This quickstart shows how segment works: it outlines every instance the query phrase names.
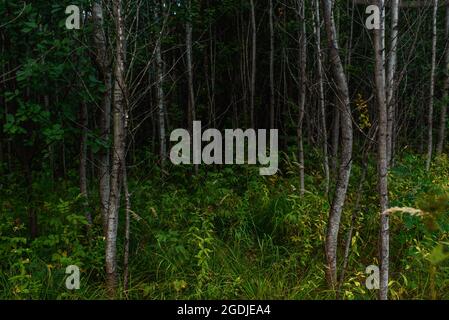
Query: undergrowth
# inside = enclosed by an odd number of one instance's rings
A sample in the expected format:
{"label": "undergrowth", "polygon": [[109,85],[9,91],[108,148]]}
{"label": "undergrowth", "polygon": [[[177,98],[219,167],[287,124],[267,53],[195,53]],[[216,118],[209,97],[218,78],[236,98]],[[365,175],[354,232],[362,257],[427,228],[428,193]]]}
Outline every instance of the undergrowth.
{"label": "undergrowth", "polygon": [[[150,177],[142,177],[131,171],[130,186],[132,206],[130,262],[130,289],[126,296],[122,291],[120,298],[145,299],[334,299],[335,293],[329,290],[325,281],[324,241],[330,204],[324,191],[324,178],[319,167],[308,171],[305,196],[299,196],[298,167],[293,155],[284,155],[280,174],[270,177],[258,176],[258,168],[237,166],[204,169],[196,176],[191,176],[191,168],[171,167],[169,176],[154,169]],[[0,299],[105,299],[103,271],[104,243],[96,188],[90,190],[90,209],[95,223],[88,232],[84,206],[74,179],[71,183],[52,179],[48,173],[35,174],[33,189],[35,202],[27,203],[22,179],[12,174],[5,174],[1,183],[0,244]],[[424,171],[424,160],[419,156],[408,154],[399,159],[389,175],[390,206],[419,208],[429,214],[424,218],[403,213],[391,214],[391,253],[390,296],[394,299],[449,299],[448,230],[449,159],[445,156],[436,159],[430,172]],[[373,159],[368,164],[367,177],[363,184],[361,200],[356,216],[346,277],[341,289],[343,299],[375,299],[376,293],[365,288],[365,267],[378,264],[377,252],[379,221],[375,163]],[[356,199],[362,168],[355,163],[340,232],[340,260]],[[65,287],[65,267],[72,264],[79,266],[82,273],[80,290],[68,291]],[[33,240],[28,239],[27,210],[36,210],[39,221],[39,236]],[[118,252],[123,252],[123,243],[119,242]]]}

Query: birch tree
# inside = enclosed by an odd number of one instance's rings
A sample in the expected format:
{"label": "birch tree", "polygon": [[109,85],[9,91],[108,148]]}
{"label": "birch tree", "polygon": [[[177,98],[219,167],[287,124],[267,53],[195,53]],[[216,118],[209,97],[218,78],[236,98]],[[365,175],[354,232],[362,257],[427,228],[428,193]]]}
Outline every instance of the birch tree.
{"label": "birch tree", "polygon": [[110,187],[110,197],[109,201],[108,212],[105,261],[106,259],[106,288],[110,297],[115,297],[117,284],[117,240],[118,218],[121,194],[121,187],[123,180],[123,167],[125,163],[125,144],[126,94],[125,71],[125,32],[124,15],[122,5],[122,0],[113,0],[113,14],[114,18],[116,35],[115,66],[114,70],[113,109],[113,146],[112,165]]}
{"label": "birch tree", "polygon": [[[377,157],[378,175],[378,189],[380,201],[380,208],[383,214],[388,209],[388,172],[387,149],[387,138],[388,130],[387,107],[386,84],[385,57],[385,4],[384,0],[378,0],[377,4],[380,10],[380,20],[379,28],[374,30],[375,69],[376,98],[377,98],[379,125],[378,126],[378,153]],[[380,224],[380,260],[381,264],[380,273],[380,283],[379,298],[386,301],[388,294],[389,251],[389,219],[388,215],[382,214]]]}
{"label": "birch tree", "polygon": [[327,34],[329,51],[329,61],[331,65],[334,79],[337,88],[338,106],[341,111],[341,143],[342,147],[338,175],[336,183],[335,192],[329,215],[326,238],[327,279],[331,288],[335,289],[337,282],[337,255],[338,235],[340,224],[341,216],[346,197],[352,165],[352,157],[353,135],[349,93],[347,81],[340,55],[334,18],[333,7],[333,1],[329,0],[322,0],[324,19]]}
{"label": "birch tree", "polygon": [[299,72],[298,76],[299,82],[299,107],[297,131],[298,143],[298,155],[300,179],[300,191],[301,197],[305,192],[304,180],[305,176],[304,159],[304,147],[303,126],[305,113],[306,91],[306,80],[307,46],[305,16],[305,0],[298,0],[297,4],[298,8],[298,17],[300,24],[300,28],[298,37],[299,39],[299,51],[298,62],[299,66],[298,70]]}
{"label": "birch tree", "polygon": [[397,56],[398,37],[399,33],[398,31],[399,25],[399,0],[392,0],[391,5],[391,26],[390,45],[390,49],[388,61],[387,90],[387,160],[390,165],[393,157],[394,135],[394,128],[395,118],[394,120],[396,106],[395,95],[395,91],[397,86],[396,82]]}
{"label": "birch tree", "polygon": [[105,146],[99,151],[99,163],[98,167],[99,181],[99,189],[102,219],[103,219],[103,228],[106,235],[110,185],[110,158],[109,145],[111,118],[111,107],[112,81],[111,58],[108,51],[106,36],[104,29],[104,21],[103,8],[100,0],[93,3],[94,44],[96,51],[96,62],[99,67],[103,83],[105,90],[102,99],[102,103],[100,113],[100,138]]}

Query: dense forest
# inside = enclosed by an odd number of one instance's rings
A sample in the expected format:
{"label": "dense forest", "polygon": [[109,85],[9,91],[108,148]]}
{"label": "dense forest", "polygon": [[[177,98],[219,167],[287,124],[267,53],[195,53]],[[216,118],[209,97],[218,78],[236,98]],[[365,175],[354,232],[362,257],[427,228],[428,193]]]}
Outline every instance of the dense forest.
{"label": "dense forest", "polygon": [[[0,0],[0,299],[449,299],[449,1],[441,0],[83,0],[46,1]],[[211,161],[203,161],[194,148],[205,148],[212,137],[220,147],[223,132],[244,132],[244,137],[234,143],[247,150],[256,150],[250,132],[276,132],[257,156],[276,156],[275,172],[265,175],[249,157],[233,164],[220,158],[216,147]],[[174,162],[175,131],[193,134],[200,129],[203,138],[193,142],[193,162]]]}

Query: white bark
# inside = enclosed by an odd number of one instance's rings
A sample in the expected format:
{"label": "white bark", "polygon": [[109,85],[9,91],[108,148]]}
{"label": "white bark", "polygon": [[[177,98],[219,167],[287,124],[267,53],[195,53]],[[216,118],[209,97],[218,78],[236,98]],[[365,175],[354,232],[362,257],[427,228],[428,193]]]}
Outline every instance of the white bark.
{"label": "white bark", "polygon": [[298,58],[299,68],[299,73],[298,77],[299,81],[299,109],[297,130],[298,144],[298,159],[300,167],[299,169],[300,177],[300,196],[304,195],[305,191],[305,185],[304,180],[305,176],[304,159],[304,138],[303,127],[305,112],[306,90],[306,74],[307,52],[306,26],[305,23],[305,0],[298,0],[297,4],[298,18],[300,22],[299,39],[299,54]]}
{"label": "white bark", "polygon": [[124,253],[124,281],[123,285],[125,294],[127,297],[129,288],[129,253],[130,231],[130,222],[131,208],[131,204],[130,200],[131,196],[129,192],[128,185],[127,172],[126,165],[126,161],[124,161],[123,168],[123,189],[125,197],[125,230]]}
{"label": "white bark", "polygon": [[395,95],[396,86],[397,86],[395,79],[397,66],[397,55],[399,19],[399,0],[392,0],[391,7],[391,27],[390,50],[388,61],[387,88],[387,128],[387,159],[389,164],[391,164],[393,156],[393,152],[394,124],[395,120],[394,118],[396,106]]}
{"label": "white bark", "polygon": [[[385,56],[385,5],[384,0],[379,0],[378,5],[381,10],[380,25],[380,29],[374,31],[375,67],[375,73],[376,93],[378,108],[379,125],[378,134],[378,189],[380,200],[381,213],[388,209],[388,172],[387,149],[387,108],[386,85]],[[381,229],[380,238],[380,259],[381,263],[380,272],[380,283],[379,298],[385,301],[388,297],[389,258],[389,223],[387,215],[382,215],[380,225]]]}
{"label": "white bark", "polygon": [[329,46],[329,58],[338,92],[339,106],[341,113],[342,148],[338,175],[336,185],[335,195],[330,209],[326,240],[327,277],[329,285],[335,290],[337,281],[337,257],[338,235],[341,217],[348,187],[352,164],[352,155],[353,137],[352,122],[348,86],[347,81],[340,55],[333,12],[333,1],[329,0],[322,0],[324,18]]}
{"label": "white bark", "polygon": [[[100,137],[105,144],[109,142],[110,134],[111,103],[112,81],[111,60],[108,52],[103,23],[103,9],[100,1],[95,1],[93,5],[94,37],[94,42],[96,49],[96,61],[100,68],[101,74],[105,88],[105,92],[103,96],[102,107],[100,119]],[[109,201],[110,185],[110,157],[109,146],[101,150],[99,154],[99,191],[100,195],[101,211],[103,223],[104,235],[107,231],[107,217]]]}
{"label": "white bark", "polygon": [[125,97],[126,90],[125,79],[125,64],[124,60],[125,52],[125,33],[124,16],[122,6],[122,0],[113,0],[113,12],[115,20],[116,38],[116,51],[114,93],[113,124],[113,134],[114,138],[112,168],[111,172],[110,193],[106,242],[106,253],[105,251],[107,284],[106,285],[109,297],[115,297],[117,284],[117,240],[118,218],[120,204],[122,177],[123,179],[123,167],[125,164],[125,128],[126,114],[125,106],[126,102]]}

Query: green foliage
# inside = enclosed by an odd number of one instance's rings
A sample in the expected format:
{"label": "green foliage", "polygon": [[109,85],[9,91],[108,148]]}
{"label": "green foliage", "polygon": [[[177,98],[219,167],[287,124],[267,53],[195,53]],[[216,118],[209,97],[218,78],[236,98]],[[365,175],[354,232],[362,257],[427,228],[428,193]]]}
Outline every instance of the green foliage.
{"label": "green foliage", "polygon": [[[256,167],[224,166],[202,168],[195,177],[190,166],[160,168],[154,164],[159,161],[146,143],[151,139],[157,140],[154,67],[154,43],[161,31],[167,117],[167,134],[173,127],[186,126],[185,25],[191,21],[193,32],[194,87],[197,119],[208,119],[226,128],[247,125],[251,45],[250,2],[237,0],[195,1],[189,9],[184,1],[167,2],[156,22],[153,15],[154,2],[126,6],[127,69],[129,120],[129,187],[132,194],[130,288],[127,298],[157,298],[300,299],[335,298],[325,284],[324,242],[331,197],[323,194],[325,180],[321,166],[323,156],[315,145],[321,144],[317,114],[316,53],[312,47],[308,48],[307,104],[304,131],[306,135],[306,194],[299,196],[298,162],[295,157],[298,69],[297,35],[300,24],[296,9],[284,3],[274,2],[276,122],[289,149],[282,154],[281,175],[261,178]],[[2,161],[0,169],[0,299],[81,299],[104,298],[104,241],[97,187],[97,152],[111,146],[110,139],[101,139],[99,120],[106,87],[96,62],[90,8],[92,0],[50,2],[42,0],[30,2],[0,1],[1,65],[0,121]],[[449,298],[449,218],[449,160],[445,155],[435,159],[430,172],[425,171],[423,158],[407,150],[399,150],[396,166],[389,172],[390,206],[417,208],[426,214],[417,216],[401,212],[391,216],[391,277],[390,290],[392,298]],[[379,211],[375,161],[369,158],[359,206],[356,211],[357,189],[363,170],[359,165],[360,140],[376,122],[371,95],[374,64],[368,57],[372,55],[372,42],[361,24],[351,24],[351,18],[359,14],[336,1],[336,14],[339,30],[352,30],[339,33],[341,55],[351,57],[351,64],[346,66],[357,128],[354,134],[354,165],[342,219],[339,248],[343,248],[354,209],[355,216],[348,267],[341,292],[344,299],[374,299],[376,293],[368,291],[364,285],[366,265],[378,264]],[[428,39],[415,39],[422,21],[415,19],[419,13],[410,11],[406,20],[420,23],[400,24],[401,44],[397,55],[405,59],[407,81],[402,81],[397,91],[401,107],[397,147],[417,145],[425,125],[415,129],[412,124],[422,122],[428,87],[425,81],[409,84],[429,72]],[[269,45],[266,3],[255,1],[257,32],[257,70],[255,108],[257,127],[268,124]],[[84,103],[88,108],[88,122],[89,204],[79,194],[78,167],[80,131],[79,110]],[[87,21],[80,30],[66,30],[65,25],[65,7],[70,4],[80,5]],[[82,268],[81,291],[70,292],[64,287],[65,268],[72,263]],[[104,24],[109,53],[114,53],[114,22],[106,9]],[[36,213],[39,228],[37,238],[31,240],[27,226],[30,213]],[[120,211],[118,261],[122,262],[124,213]],[[332,81],[326,81],[326,105],[334,106]],[[313,42],[311,19],[306,18],[309,44]],[[446,97],[435,104],[436,111],[449,102]],[[93,225],[87,226],[86,211],[92,213]],[[306,17],[313,17],[312,6],[307,6]],[[208,89],[214,94],[213,112]],[[330,120],[331,112],[328,108],[325,119]],[[326,47],[323,29],[322,48]]]}
{"label": "green foliage", "polygon": [[[334,298],[324,282],[324,256],[323,247],[329,203],[320,190],[320,176],[308,176],[310,187],[303,198],[299,196],[299,181],[294,171],[295,160],[284,156],[282,176],[261,177],[254,167],[231,167],[220,170],[203,171],[197,176],[184,175],[185,168],[170,168],[172,175],[143,181],[130,178],[133,209],[131,224],[131,286],[128,297],[151,299],[157,298],[298,299]],[[101,219],[96,218],[91,230],[87,232],[82,199],[72,187],[55,192],[48,189],[48,179],[45,175],[38,178],[34,187],[41,200],[33,206],[38,213],[41,228],[40,236],[34,240],[28,240],[25,225],[27,205],[20,194],[9,191],[4,194],[0,224],[0,265],[2,272],[0,279],[2,298],[26,299],[31,298],[83,299],[105,297],[103,273],[104,240],[102,236]],[[426,218],[400,213],[391,216],[391,261],[392,273],[390,289],[393,298],[447,298],[448,252],[448,201],[445,197],[449,183],[443,176],[448,173],[449,164],[445,156],[438,159],[430,174],[417,169],[412,171],[410,167],[419,168],[424,160],[415,156],[408,156],[391,172],[390,181],[392,206],[412,206],[427,212],[434,223],[427,222]],[[346,299],[375,299],[375,293],[366,289],[364,269],[371,264],[377,264],[378,207],[376,196],[363,196],[355,223],[348,269],[342,288],[342,296]],[[81,291],[70,292],[64,288],[65,266],[77,264],[82,270]],[[344,214],[341,237],[345,238],[356,191],[349,190],[347,210]],[[365,188],[365,195],[376,185],[369,181],[376,178],[374,168],[370,163]],[[354,170],[354,181],[358,179],[361,170],[356,166]],[[100,208],[91,208],[91,212],[98,218]],[[8,185],[19,187],[12,177]],[[122,242],[117,251],[122,253]]]}

